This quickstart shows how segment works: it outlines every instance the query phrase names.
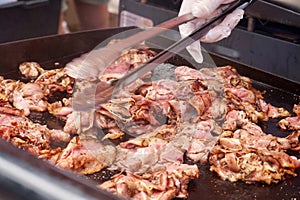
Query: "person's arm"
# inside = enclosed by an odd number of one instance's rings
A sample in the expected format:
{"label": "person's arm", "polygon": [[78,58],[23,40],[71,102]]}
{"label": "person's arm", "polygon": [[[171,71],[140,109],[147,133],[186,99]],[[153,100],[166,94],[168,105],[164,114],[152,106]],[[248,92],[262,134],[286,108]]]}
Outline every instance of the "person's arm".
{"label": "person's arm", "polygon": [[107,28],[109,25],[108,1],[109,0],[75,0],[74,2],[79,21],[80,21],[80,25],[82,30],[96,29],[103,28]]}

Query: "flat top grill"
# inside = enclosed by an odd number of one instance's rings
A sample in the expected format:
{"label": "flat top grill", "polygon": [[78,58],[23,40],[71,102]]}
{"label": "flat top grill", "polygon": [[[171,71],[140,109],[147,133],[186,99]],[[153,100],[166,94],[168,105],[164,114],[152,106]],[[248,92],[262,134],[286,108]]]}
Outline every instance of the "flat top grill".
{"label": "flat top grill", "polygon": [[[0,45],[0,55],[4,58],[0,60],[1,67],[0,72],[5,78],[18,78],[16,75],[18,64],[25,61],[34,61],[38,62],[45,68],[50,69],[56,67],[62,67],[73,58],[94,48],[94,46],[106,38],[123,31],[129,28],[118,28],[116,29],[109,29],[76,33],[66,35],[45,37],[36,39],[10,43]],[[249,185],[241,182],[233,183],[221,180],[215,173],[210,172],[208,165],[199,165],[200,173],[200,177],[189,184],[189,199],[199,199],[199,195],[204,199],[261,199],[265,198],[280,199],[292,199],[300,196],[300,177],[288,177],[283,181],[277,184],[268,185],[260,184],[253,184]],[[31,170],[32,175],[40,174],[45,180],[49,179],[49,183],[56,183],[58,179],[64,184],[63,189],[79,189],[80,193],[76,193],[78,197],[106,199],[116,198],[100,190],[96,189],[95,185],[101,180],[101,176],[106,176],[102,173],[96,174],[87,178],[77,176],[71,173],[63,171],[54,167],[23,152],[0,140],[0,158],[4,158],[9,160],[13,163],[17,163],[25,169],[29,166],[36,170]],[[284,107],[291,112],[294,104],[299,104],[300,100],[300,84],[269,73],[217,56],[211,55],[218,66],[227,65],[231,65],[236,68],[241,75],[247,76],[253,80],[253,86],[257,89],[266,91],[265,100],[275,106]],[[260,124],[264,132],[272,134],[281,137],[285,137],[288,133],[280,131],[276,125],[277,120],[270,120],[269,122]],[[174,58],[169,61],[176,65],[189,64],[181,58]],[[291,152],[295,156],[300,158],[299,152]],[[35,191],[40,195],[45,195],[43,192]],[[31,188],[27,185],[31,190],[37,190],[40,188]],[[19,180],[12,180],[16,184]],[[159,42],[159,40],[149,41],[152,42]],[[55,121],[53,126],[60,122]],[[0,179],[0,181],[6,180],[9,176],[4,179]],[[53,64],[59,61],[59,65]],[[299,169],[296,173],[300,173]],[[90,181],[86,179],[95,180]]]}

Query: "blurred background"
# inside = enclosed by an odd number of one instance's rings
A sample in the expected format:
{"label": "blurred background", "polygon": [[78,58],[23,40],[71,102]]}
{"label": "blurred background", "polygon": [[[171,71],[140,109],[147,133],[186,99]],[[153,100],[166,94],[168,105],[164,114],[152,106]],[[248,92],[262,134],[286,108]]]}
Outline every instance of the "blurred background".
{"label": "blurred background", "polygon": [[25,39],[49,35],[61,34],[85,30],[105,28],[118,26],[118,14],[119,0],[0,0],[0,43],[15,41]]}
{"label": "blurred background", "polygon": [[[94,27],[92,26],[83,26],[81,25],[80,14],[79,9],[82,9],[81,5],[77,5],[79,4],[73,1],[75,0],[67,0],[64,2],[62,2],[62,8],[61,8],[64,19],[62,26],[63,26],[63,33],[67,32],[71,32],[83,30],[102,28],[115,27],[119,26],[118,25],[118,18],[119,4],[119,0],[109,0],[106,6],[106,2],[103,6],[105,10],[106,9],[108,14],[107,16],[103,13],[106,10],[102,11],[97,11],[96,7],[100,5],[101,7],[101,4],[97,5],[90,4],[90,7],[94,7],[95,8],[90,11],[86,11],[89,12],[94,12],[96,16],[90,16],[89,21],[92,17],[96,18],[97,14],[99,18],[94,20],[96,21]],[[100,23],[102,22],[103,24]]]}
{"label": "blurred background", "polygon": [[[151,27],[164,21],[177,16],[182,0],[74,0],[0,0],[0,43],[3,43],[44,36],[71,33],[97,29],[133,26],[142,28]],[[250,65],[275,74],[300,82],[300,12],[300,0],[258,0],[246,9],[244,18],[233,31],[230,37],[219,42],[211,44],[202,44],[206,51],[246,64]],[[179,34],[172,37],[175,41],[180,38]]]}

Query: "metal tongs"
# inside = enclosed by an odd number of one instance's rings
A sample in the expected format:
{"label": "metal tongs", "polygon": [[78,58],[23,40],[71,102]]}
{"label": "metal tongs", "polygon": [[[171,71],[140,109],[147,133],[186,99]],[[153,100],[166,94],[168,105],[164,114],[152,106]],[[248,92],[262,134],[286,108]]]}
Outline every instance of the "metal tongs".
{"label": "metal tongs", "polygon": [[[73,108],[78,111],[88,111],[97,108],[100,104],[108,101],[113,95],[114,91],[119,90],[123,88],[142,76],[146,73],[153,70],[156,66],[164,62],[183,50],[197,40],[201,38],[211,29],[228,15],[236,9],[239,8],[244,9],[256,0],[239,0],[229,4],[223,6],[222,11],[219,15],[209,20],[202,26],[194,31],[188,36],[176,42],[158,54],[153,58],[145,64],[133,70],[128,73],[123,77],[117,81],[110,85],[101,85],[100,87],[101,81],[95,88],[94,92],[88,92],[82,91],[77,94],[73,96]],[[126,41],[124,47],[128,47],[150,38],[158,34],[163,32],[163,28],[171,28],[173,27],[195,19],[191,14],[188,14],[172,19],[161,24],[149,30],[143,31],[124,40]],[[90,74],[91,73],[96,73],[98,76],[97,72],[91,70]],[[109,52],[109,54],[116,54],[116,52]],[[160,30],[155,28],[160,27]]]}

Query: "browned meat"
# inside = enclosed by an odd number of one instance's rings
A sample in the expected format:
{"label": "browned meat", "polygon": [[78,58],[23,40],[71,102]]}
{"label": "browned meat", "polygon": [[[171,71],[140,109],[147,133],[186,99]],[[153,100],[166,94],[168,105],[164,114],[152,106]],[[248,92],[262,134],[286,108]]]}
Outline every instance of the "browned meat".
{"label": "browned meat", "polygon": [[293,112],[298,116],[300,116],[300,104],[296,105],[294,105]]}
{"label": "browned meat", "polygon": [[[48,160],[52,163],[56,161],[57,157],[62,149],[58,148],[53,149],[50,145],[50,140],[51,136],[55,133],[55,130],[50,130],[44,126],[31,122],[30,120],[24,117],[15,116],[4,114],[0,114],[0,134],[2,138],[10,142],[19,148],[23,149],[36,156],[40,158]],[[66,142],[65,136],[61,139]],[[57,140],[62,138],[60,136]]]}
{"label": "browned meat", "polygon": [[131,49],[123,53],[119,59],[118,59],[112,64],[106,68],[104,72],[101,73],[98,77],[100,81],[109,82],[120,79],[121,78],[129,71],[136,68],[142,64],[145,63],[155,56],[156,54],[155,52],[146,48],[141,48],[143,49]]}
{"label": "browned meat", "polygon": [[237,129],[234,131],[227,131],[222,134],[217,145],[211,150],[209,159],[211,166],[210,170],[216,172],[223,180],[227,180],[234,182],[241,180],[249,183],[256,182],[264,182],[268,184],[276,183],[283,179],[286,174],[297,176],[295,169],[299,167],[300,160],[285,153],[285,150],[292,149],[298,149],[299,145],[298,134],[294,134],[286,138],[280,138],[263,133],[259,126],[246,120],[241,126],[241,129]]}
{"label": "browned meat", "polygon": [[225,91],[227,95],[227,98],[232,99],[234,99],[236,101],[243,102],[247,102],[252,103],[252,104],[256,102],[256,97],[253,91],[243,88],[225,88]]}
{"label": "browned meat", "polygon": [[298,105],[294,105],[293,111],[298,115],[294,117],[288,117],[284,119],[280,120],[278,124],[280,127],[281,128],[285,130],[300,130],[300,104]]}
{"label": "browned meat", "polygon": [[82,135],[82,136],[73,138],[68,145],[62,152],[55,166],[62,168],[70,170],[77,172],[81,174],[92,174],[99,171],[104,168],[108,167],[115,161],[116,151],[115,147],[108,145],[103,145],[96,139]]}
{"label": "browned meat", "polygon": [[280,127],[281,128],[285,130],[300,130],[300,117],[298,116],[296,117],[288,117],[284,119],[280,120],[280,122],[278,124]]}
{"label": "browned meat", "polygon": [[74,111],[73,110],[70,100],[71,101],[70,99],[65,99],[65,97],[62,101],[58,101],[51,104],[48,104],[48,112],[53,115],[61,118],[65,118]]}
{"label": "browned meat", "polygon": [[40,65],[36,62],[24,62],[19,65],[19,70],[23,76],[31,78],[36,78],[45,71],[44,70],[44,69],[40,67]]}
{"label": "browned meat", "polygon": [[145,173],[142,175],[137,175],[130,173],[123,174],[119,174],[115,175],[112,179],[100,185],[100,188],[107,190],[125,198],[136,199],[157,199],[166,200],[171,199],[176,197],[181,198],[186,198],[188,194],[187,191],[187,185],[189,181],[198,177],[199,175],[199,171],[196,165],[178,164],[180,163],[174,163],[169,165],[165,165],[162,169],[149,173]]}
{"label": "browned meat", "polygon": [[23,110],[20,110],[11,106],[9,103],[10,102],[5,101],[1,101],[0,99],[0,113],[3,114],[7,114],[17,116],[24,116],[24,114]]}
{"label": "browned meat", "polygon": [[91,128],[94,126],[94,113],[93,111],[91,112],[73,112],[67,115],[67,119],[65,125],[63,129],[64,131],[70,134],[78,134],[90,129]]}
{"label": "browned meat", "polygon": [[215,125],[213,120],[208,120],[204,121],[201,121],[197,123],[193,124],[186,123],[182,124],[179,128],[180,131],[178,136],[176,136],[173,142],[176,147],[181,140],[182,144],[182,149],[186,150],[186,156],[195,162],[206,163],[207,163],[210,150],[213,148],[216,143],[218,139],[218,137],[212,135],[213,130],[215,129]]}
{"label": "browned meat", "polygon": [[47,103],[44,99],[44,95],[45,93],[41,85],[34,83],[29,83],[25,84],[19,84],[15,89],[12,94],[13,98],[13,105],[17,108],[21,110],[23,110],[25,115],[28,116],[32,110],[42,112],[47,110]]}
{"label": "browned meat", "polygon": [[267,104],[264,100],[260,99],[259,101],[259,105],[263,112],[267,114],[268,117],[275,118],[290,116],[290,114],[286,109],[282,108],[278,108],[274,106],[270,105],[272,104]]}
{"label": "browned meat", "polygon": [[[196,165],[184,164],[185,158],[194,163],[210,163],[210,170],[216,172],[222,179],[234,182],[240,180],[250,183],[259,182],[270,184],[283,180],[286,174],[297,175],[295,169],[300,167],[300,159],[287,154],[288,150],[299,151],[299,122],[300,106],[295,104],[294,111],[297,117],[289,117],[289,112],[283,108],[278,108],[266,102],[263,97],[263,93],[253,88],[250,79],[239,75],[236,69],[230,66],[226,66],[213,69],[204,68],[199,70],[192,69],[186,66],[170,67],[172,75],[160,78],[146,75],[123,88],[109,100],[90,112],[77,112],[75,108],[83,97],[92,102],[96,91],[104,89],[130,71],[151,59],[156,53],[146,48],[128,50],[96,78],[92,80],[76,81],[76,90],[85,94],[75,92],[71,98],[48,102],[49,97],[59,92],[73,93],[74,79],[67,75],[66,69],[44,70],[36,63],[24,63],[20,65],[20,71],[24,76],[36,79],[29,83],[0,78],[0,136],[38,157],[49,161],[58,167],[81,174],[93,174],[105,168],[109,170],[117,170],[121,172],[104,183],[100,187],[126,198],[139,199],[160,199],[187,198],[187,184],[200,175]],[[65,122],[64,130],[51,130],[44,126],[32,122],[26,117],[32,110],[40,112],[48,111],[52,115],[61,119]],[[279,117],[288,117],[280,121],[281,129],[296,130],[285,139],[265,134],[256,123]],[[81,62],[87,55],[75,60],[69,69],[70,76],[76,69],[75,64]],[[124,141],[129,135],[134,137],[115,146],[111,145],[110,140],[120,139]],[[67,145],[63,149],[51,147],[53,141],[63,142]],[[95,127],[104,131],[93,131]]]}
{"label": "browned meat", "polygon": [[67,71],[63,68],[59,68],[61,69],[48,70],[41,74],[35,81],[35,83],[37,83],[41,85],[45,88],[45,94],[46,96],[53,93],[54,92],[60,91],[61,92],[65,91],[68,93],[72,93],[73,91],[73,84],[75,80],[67,75],[66,72]]}
{"label": "browned meat", "polygon": [[242,111],[235,110],[231,110],[226,114],[225,121],[222,128],[225,130],[232,130],[230,131],[236,130],[238,126],[240,126],[244,124],[248,121],[246,118],[246,113]]}
{"label": "browned meat", "polygon": [[168,163],[178,162],[183,163],[183,158],[184,150],[178,146],[173,145],[173,139],[176,134],[176,130],[175,127],[169,126],[164,126],[151,133],[146,134],[130,140],[117,146],[117,154],[116,161],[112,167],[113,169],[117,169],[121,171],[126,171],[131,172],[137,174],[141,174],[150,171],[154,171],[164,165]]}
{"label": "browned meat", "polygon": [[18,86],[19,82],[11,79],[4,79],[4,77],[0,76],[0,99],[3,101],[10,101],[11,103],[12,99],[12,93],[17,86]]}

